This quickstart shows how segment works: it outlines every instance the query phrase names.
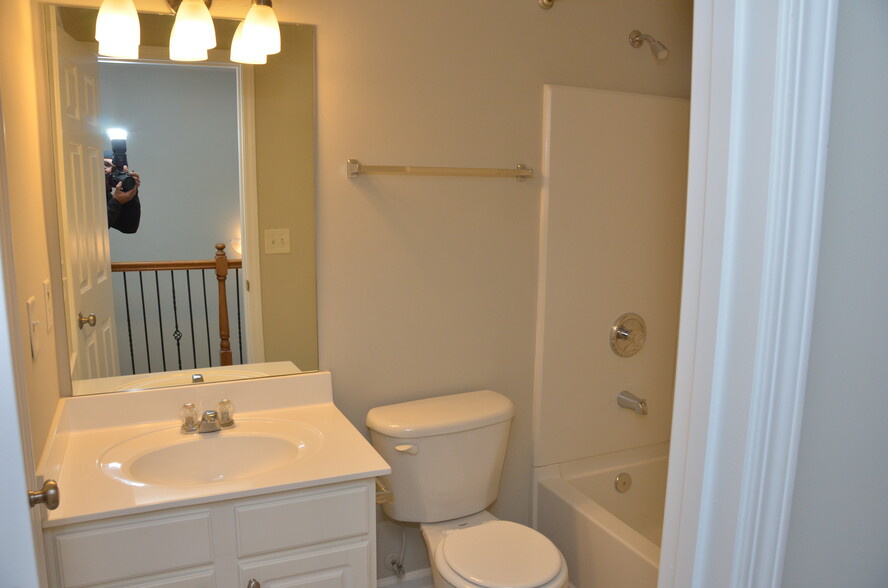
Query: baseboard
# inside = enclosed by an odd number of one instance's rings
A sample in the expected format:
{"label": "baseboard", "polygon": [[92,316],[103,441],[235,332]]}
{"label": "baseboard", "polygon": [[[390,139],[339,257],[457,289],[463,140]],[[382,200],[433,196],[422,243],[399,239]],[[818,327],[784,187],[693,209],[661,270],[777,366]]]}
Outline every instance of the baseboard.
{"label": "baseboard", "polygon": [[377,588],[388,588],[392,587],[403,588],[433,588],[433,581],[430,567],[425,569],[417,570],[406,573],[402,579],[395,576],[385,577],[377,581]]}

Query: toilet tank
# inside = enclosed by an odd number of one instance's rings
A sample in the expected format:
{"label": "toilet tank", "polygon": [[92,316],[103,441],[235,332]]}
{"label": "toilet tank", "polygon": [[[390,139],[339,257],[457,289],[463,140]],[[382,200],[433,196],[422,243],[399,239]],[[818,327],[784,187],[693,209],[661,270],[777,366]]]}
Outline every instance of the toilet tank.
{"label": "toilet tank", "polygon": [[393,500],[382,505],[386,514],[397,521],[428,523],[458,518],[484,510],[497,496],[514,406],[507,397],[489,390],[484,390],[376,407],[369,411],[366,421],[373,446],[391,466],[392,474],[381,478],[383,484],[393,492]]}

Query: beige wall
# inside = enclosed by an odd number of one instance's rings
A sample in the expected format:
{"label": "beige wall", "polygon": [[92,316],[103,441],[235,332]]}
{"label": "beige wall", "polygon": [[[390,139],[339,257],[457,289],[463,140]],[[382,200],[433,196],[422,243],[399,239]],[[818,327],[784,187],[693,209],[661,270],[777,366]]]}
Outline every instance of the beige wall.
{"label": "beige wall", "polygon": [[[288,52],[287,60],[276,60],[273,55],[265,66],[254,68],[257,175],[259,199],[259,230],[263,328],[266,361],[290,360],[304,371],[318,370],[315,226],[314,175],[315,127],[314,92],[314,27],[288,27],[282,30],[282,53]],[[290,229],[291,245],[289,254],[265,254],[264,249],[264,230],[283,228]]]}
{"label": "beige wall", "polygon": [[[4,4],[0,28],[0,80],[7,147],[7,164],[15,275],[12,279],[15,290],[15,318],[20,328],[19,339],[24,379],[27,387],[32,441],[35,459],[39,458],[61,389],[57,358],[67,356],[64,347],[57,349],[56,338],[57,328],[47,333],[42,281],[50,277],[50,248],[58,243],[54,237],[47,234],[44,216],[44,186],[51,185],[54,169],[45,163],[51,156],[52,150],[40,143],[47,137],[45,84],[37,84],[43,73],[37,68],[40,58],[27,50],[33,43],[35,26],[29,4],[22,2]],[[37,329],[40,350],[35,360],[31,357],[27,321],[26,301],[32,296],[36,298],[37,317],[41,323]],[[57,298],[61,302],[61,285],[57,283],[52,286]],[[59,316],[60,305],[56,304],[55,316]]]}
{"label": "beige wall", "polygon": [[[690,96],[691,0],[652,0],[561,2],[546,12],[533,0],[353,2],[280,3],[279,13],[289,19],[314,23],[318,28],[318,220],[320,367],[333,370],[335,401],[360,429],[367,410],[375,405],[487,387],[510,396],[517,408],[500,496],[492,512],[502,517],[527,523],[531,507],[531,431],[540,181],[369,176],[350,181],[343,172],[346,158],[356,158],[367,164],[506,167],[522,162],[540,170],[543,83],[562,84],[682,97]],[[658,64],[648,50],[631,49],[626,38],[634,28],[653,34],[673,51],[667,63]],[[409,571],[427,566],[425,550],[416,530],[410,530],[406,564]],[[378,557],[399,551],[399,532],[393,523],[382,523],[379,536]]]}
{"label": "beige wall", "polygon": [[[275,8],[282,20],[317,24],[317,223],[320,368],[333,370],[336,403],[362,431],[365,412],[375,405],[480,388],[492,388],[512,398],[517,408],[500,498],[492,511],[502,517],[526,523],[530,515],[531,430],[540,180],[524,181],[449,178],[345,177],[344,160],[355,157],[367,164],[510,167],[521,161],[540,170],[543,84],[561,84],[682,97],[689,97],[692,0],[604,0],[593,2],[560,2],[546,12],[533,0],[462,0],[410,2],[333,0],[322,2],[278,2]],[[22,95],[6,120],[29,127],[10,139],[11,160],[33,164],[40,156],[31,134],[36,114],[26,98],[33,93],[32,67],[9,57],[24,54],[14,41],[31,35],[24,0],[3,15],[3,92],[6,101],[7,69],[16,69],[15,92]],[[56,386],[28,379],[38,429],[47,429]],[[647,49],[630,48],[626,37],[635,28],[654,34],[673,51],[668,61],[658,64]],[[419,534],[411,529],[406,563],[409,571],[428,566]],[[379,556],[399,550],[397,526],[383,521],[380,526]],[[244,6],[234,0],[216,0],[212,11],[219,16],[243,16]],[[163,2],[136,0],[139,9],[164,11]],[[21,290],[32,290],[42,277],[24,278]],[[45,264],[45,239],[31,254]],[[19,171],[12,193],[20,193],[27,174]],[[79,0],[78,4],[96,6],[99,1]],[[30,209],[25,216],[36,219],[39,213]]]}

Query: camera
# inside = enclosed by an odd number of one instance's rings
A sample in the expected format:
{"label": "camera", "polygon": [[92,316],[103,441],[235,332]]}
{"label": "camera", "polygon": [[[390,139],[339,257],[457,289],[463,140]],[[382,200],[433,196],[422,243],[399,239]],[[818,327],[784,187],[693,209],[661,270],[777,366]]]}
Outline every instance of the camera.
{"label": "camera", "polygon": [[111,139],[112,151],[112,169],[109,175],[109,184],[113,187],[121,182],[121,191],[126,192],[132,190],[136,184],[135,178],[122,168],[128,165],[126,154],[126,139]]}

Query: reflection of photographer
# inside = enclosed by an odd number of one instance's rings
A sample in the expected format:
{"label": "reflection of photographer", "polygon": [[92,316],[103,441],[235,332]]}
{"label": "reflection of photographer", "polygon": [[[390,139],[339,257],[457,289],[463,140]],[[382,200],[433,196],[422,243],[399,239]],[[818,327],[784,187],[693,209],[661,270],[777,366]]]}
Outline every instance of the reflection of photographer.
{"label": "reflection of photographer", "polygon": [[114,228],[124,233],[135,233],[138,229],[140,221],[141,209],[138,193],[141,182],[138,173],[129,171],[127,165],[125,139],[112,139],[112,150],[104,152],[104,168],[106,179],[106,193],[108,222],[109,228]]}

